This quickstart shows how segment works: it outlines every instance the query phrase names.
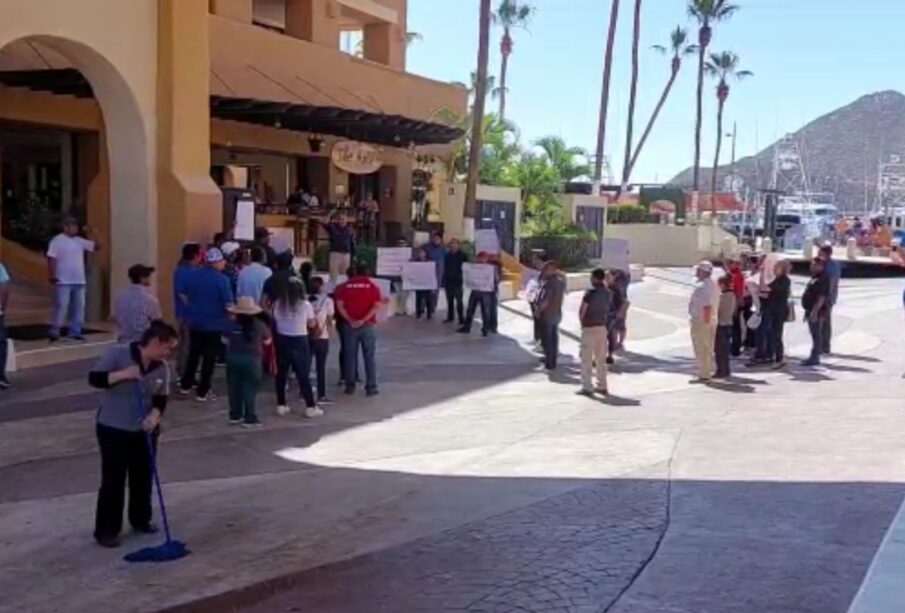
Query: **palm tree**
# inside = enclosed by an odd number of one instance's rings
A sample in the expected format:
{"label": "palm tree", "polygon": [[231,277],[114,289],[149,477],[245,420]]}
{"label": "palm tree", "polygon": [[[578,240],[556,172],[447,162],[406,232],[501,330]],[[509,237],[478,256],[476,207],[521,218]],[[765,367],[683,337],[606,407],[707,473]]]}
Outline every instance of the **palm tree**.
{"label": "palm tree", "polygon": [[596,150],[594,174],[594,181],[600,183],[604,158],[609,98],[612,69],[613,53],[619,10],[620,0],[613,0],[611,10],[608,34],[605,50],[603,78]]}
{"label": "palm tree", "polygon": [[491,0],[480,0],[479,27],[479,38],[476,73],[474,99],[472,110],[472,136],[470,144],[468,168],[464,209],[464,218],[473,220],[476,213],[476,196],[482,140],[482,127],[484,116],[486,96],[486,87],[488,74],[490,29],[491,19]]}
{"label": "palm tree", "polygon": [[653,49],[663,54],[671,54],[671,72],[670,77],[650,118],[643,134],[637,145],[630,161],[629,172],[635,167],[641,151],[651,133],[655,123],[675,83],[682,66],[682,58],[697,53],[697,45],[687,45],[688,35],[687,30],[678,25],[670,34],[670,46],[654,45]]}
{"label": "palm tree", "polygon": [[556,171],[560,178],[560,182],[568,182],[580,177],[591,175],[591,169],[587,161],[588,154],[582,147],[568,147],[563,138],[556,136],[548,136],[535,140],[534,145],[542,149],[550,164]]}
{"label": "palm tree", "polygon": [[[485,91],[490,95],[491,99],[495,100],[499,98],[503,89],[496,86],[496,77],[493,75],[488,75],[485,81]],[[467,87],[469,96],[472,97],[477,89],[477,76],[475,72],[470,72],[470,81],[471,85]]]}
{"label": "palm tree", "polygon": [[634,10],[631,67],[631,77],[627,123],[622,182],[622,191],[626,189],[628,184],[631,170],[631,159],[634,124],[634,116],[637,97],[637,91],[639,72],[639,53],[642,0],[635,0]]}
{"label": "palm tree", "polygon": [[494,21],[502,26],[503,34],[500,45],[501,59],[499,109],[499,117],[505,120],[508,70],[509,57],[513,51],[513,42],[511,34],[512,30],[519,27],[525,28],[534,11],[534,7],[518,0],[502,0],[493,16]]}
{"label": "palm tree", "polygon": [[711,213],[715,215],[718,170],[722,143],[724,137],[723,128],[723,117],[724,107],[730,93],[729,80],[740,80],[754,75],[751,71],[739,70],[740,59],[734,52],[726,51],[720,53],[712,53],[706,65],[707,74],[719,80],[716,91],[718,101],[717,124],[717,138],[715,158],[712,172],[711,195]]}
{"label": "palm tree", "polygon": [[731,4],[726,0],[689,0],[688,13],[699,24],[698,39],[698,52],[699,56],[696,101],[695,147],[694,161],[692,207],[697,209],[700,186],[700,179],[701,137],[703,114],[703,92],[707,49],[712,40],[712,24],[729,19],[740,7]]}

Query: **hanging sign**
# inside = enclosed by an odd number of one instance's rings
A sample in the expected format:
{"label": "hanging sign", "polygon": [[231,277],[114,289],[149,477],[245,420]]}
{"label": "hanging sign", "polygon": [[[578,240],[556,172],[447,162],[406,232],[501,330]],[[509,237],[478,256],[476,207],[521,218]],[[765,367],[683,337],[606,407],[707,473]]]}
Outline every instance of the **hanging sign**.
{"label": "hanging sign", "polygon": [[370,145],[355,141],[339,141],[333,147],[331,155],[333,164],[342,170],[352,174],[369,174],[377,171],[383,165],[378,149]]}

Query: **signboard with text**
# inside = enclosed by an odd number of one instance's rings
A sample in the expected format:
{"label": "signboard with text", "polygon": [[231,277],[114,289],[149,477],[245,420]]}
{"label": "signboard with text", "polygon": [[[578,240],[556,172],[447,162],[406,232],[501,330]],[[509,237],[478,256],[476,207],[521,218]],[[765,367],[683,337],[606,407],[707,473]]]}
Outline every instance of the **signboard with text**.
{"label": "signboard with text", "polygon": [[331,157],[333,164],[339,168],[351,174],[372,174],[382,167],[383,163],[380,159],[380,153],[377,148],[365,143],[354,141],[340,141],[333,146]]}
{"label": "signboard with text", "polygon": [[438,284],[436,263],[430,262],[408,262],[404,264],[402,271],[403,290],[434,290],[438,289]]}
{"label": "signboard with text", "polygon": [[495,266],[490,264],[479,264],[465,263],[463,267],[464,286],[468,289],[475,291],[493,292],[495,289]]}
{"label": "signboard with text", "polygon": [[380,276],[401,277],[403,265],[411,260],[412,253],[412,249],[408,247],[383,248],[381,247],[377,249],[377,257],[376,274]]}

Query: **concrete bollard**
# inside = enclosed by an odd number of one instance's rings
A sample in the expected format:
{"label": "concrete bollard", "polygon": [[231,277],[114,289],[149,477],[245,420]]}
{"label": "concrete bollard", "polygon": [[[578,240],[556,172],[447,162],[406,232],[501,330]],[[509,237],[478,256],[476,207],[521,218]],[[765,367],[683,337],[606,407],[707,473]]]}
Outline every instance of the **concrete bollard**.
{"label": "concrete bollard", "polygon": [[857,243],[856,239],[854,237],[850,237],[846,243],[846,254],[848,259],[853,260],[857,259],[858,254]]}

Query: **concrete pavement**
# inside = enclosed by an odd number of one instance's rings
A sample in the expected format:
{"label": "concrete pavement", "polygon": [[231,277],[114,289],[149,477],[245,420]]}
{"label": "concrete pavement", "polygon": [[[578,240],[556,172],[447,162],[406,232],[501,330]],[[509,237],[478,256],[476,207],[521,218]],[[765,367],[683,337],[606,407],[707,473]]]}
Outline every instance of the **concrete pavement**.
{"label": "concrete pavement", "polygon": [[[836,357],[821,370],[749,371],[727,383],[704,388],[687,385],[692,369],[684,318],[687,289],[672,272],[632,287],[629,352],[610,382],[614,396],[605,401],[577,397],[577,365],[567,357],[558,373],[547,377],[526,345],[532,327],[513,302],[501,313],[502,335],[486,339],[456,335],[440,323],[396,319],[383,330],[380,353],[382,396],[342,400],[317,421],[271,416],[272,393],[262,395],[263,430],[230,429],[222,408],[179,401],[169,411],[161,450],[162,472],[175,531],[195,552],[182,561],[151,567],[127,565],[120,555],[157,539],[129,536],[120,553],[94,547],[90,535],[98,467],[92,432],[92,393],[83,384],[81,367],[36,373],[0,400],[0,611],[225,610],[239,606],[254,611],[512,611],[846,611],[905,495],[900,408],[905,362],[896,351],[901,321],[898,281],[845,280],[836,329]],[[804,354],[807,335],[799,323],[787,331],[790,352]],[[562,352],[577,355],[577,344],[565,335]],[[574,316],[566,316],[563,327],[575,333]],[[574,314],[579,296],[571,295],[566,308]]]}

